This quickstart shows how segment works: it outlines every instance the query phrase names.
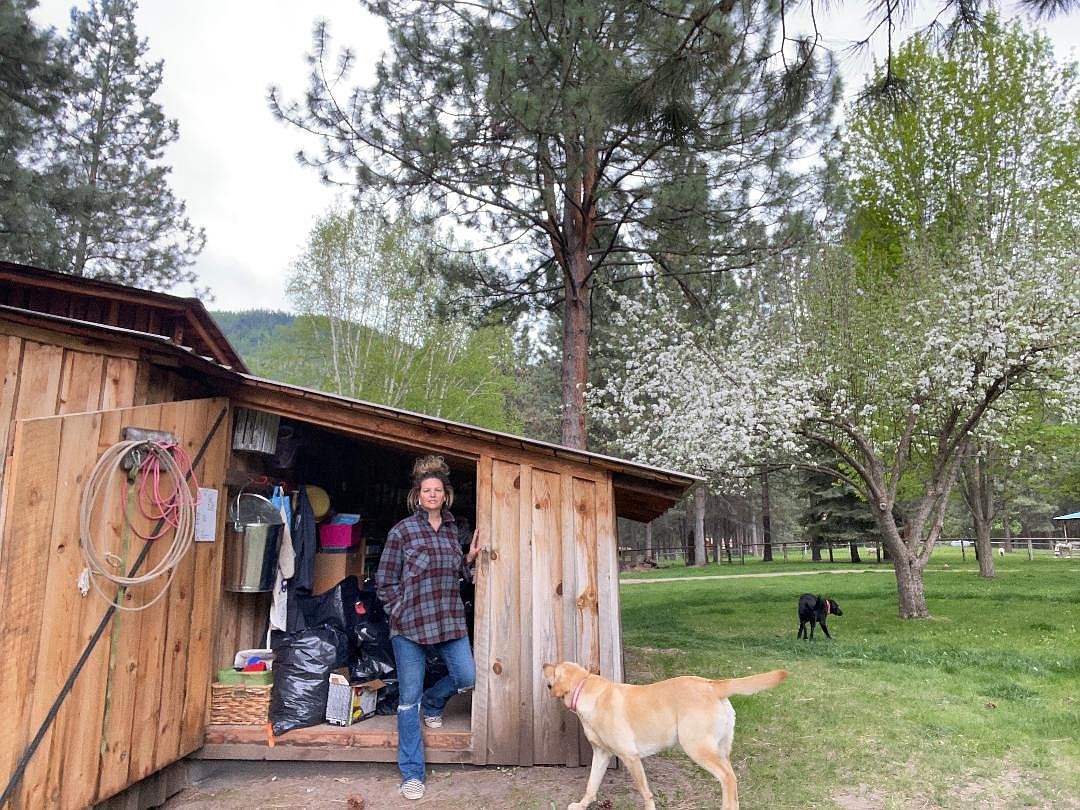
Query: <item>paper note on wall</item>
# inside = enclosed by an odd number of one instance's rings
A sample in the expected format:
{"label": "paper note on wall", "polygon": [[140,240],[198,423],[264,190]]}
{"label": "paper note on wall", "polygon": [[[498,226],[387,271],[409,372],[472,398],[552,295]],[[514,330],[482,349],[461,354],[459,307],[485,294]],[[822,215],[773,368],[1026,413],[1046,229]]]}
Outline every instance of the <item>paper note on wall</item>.
{"label": "paper note on wall", "polygon": [[198,542],[213,542],[216,537],[216,521],[218,498],[218,490],[211,488],[200,488],[198,490],[198,498],[195,523],[194,540]]}

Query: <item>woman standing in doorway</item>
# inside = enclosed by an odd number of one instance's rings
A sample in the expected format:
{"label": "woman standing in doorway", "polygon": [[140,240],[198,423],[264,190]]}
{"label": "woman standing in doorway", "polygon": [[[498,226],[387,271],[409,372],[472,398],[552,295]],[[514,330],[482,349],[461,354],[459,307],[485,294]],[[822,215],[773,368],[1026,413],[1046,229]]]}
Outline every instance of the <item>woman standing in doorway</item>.
{"label": "woman standing in doorway", "polygon": [[[412,514],[394,526],[388,535],[376,575],[378,594],[390,619],[391,641],[395,656],[399,690],[397,714],[399,768],[402,776],[401,795],[408,799],[421,799],[425,791],[425,763],[421,723],[430,728],[441,728],[444,705],[453,694],[469,691],[475,684],[475,666],[470,646],[460,588],[460,578],[471,579],[471,568],[478,554],[478,534],[474,531],[467,553],[463,553],[457,524],[449,509],[454,499],[447,465],[441,456],[424,456],[414,462],[408,506]],[[428,651],[435,651],[446,664],[449,673],[428,689],[423,689]]]}

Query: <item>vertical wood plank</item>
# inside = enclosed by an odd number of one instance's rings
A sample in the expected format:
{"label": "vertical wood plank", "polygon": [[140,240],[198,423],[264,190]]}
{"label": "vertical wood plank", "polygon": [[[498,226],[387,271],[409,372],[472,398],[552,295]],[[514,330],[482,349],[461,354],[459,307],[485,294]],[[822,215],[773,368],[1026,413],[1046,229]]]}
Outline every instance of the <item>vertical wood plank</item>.
{"label": "vertical wood plank", "polygon": [[107,410],[130,407],[135,404],[135,389],[138,365],[136,359],[108,357],[105,364],[105,373],[99,406],[100,410]]}
{"label": "vertical wood plank", "polygon": [[[493,563],[489,554],[482,551],[474,567],[474,600],[473,651],[476,667],[476,683],[473,691],[470,722],[473,746],[473,765],[488,765],[488,715],[491,668],[491,624],[493,619],[490,602],[492,598],[489,586],[489,569]],[[492,457],[483,454],[477,461],[476,482],[476,522],[481,548],[491,547],[495,536],[493,530]]]}
{"label": "vertical wood plank", "polygon": [[[78,511],[70,508],[70,501],[79,499],[88,471],[86,447],[96,447],[101,423],[100,414],[89,414],[62,421],[55,484],[57,494],[47,550],[48,571],[43,589],[44,608],[40,626],[41,643],[38,652],[37,672],[30,710],[33,735],[61,692],[83,649],[80,617],[87,601],[92,599],[99,606],[101,601],[90,595],[82,597],[76,585],[85,563],[80,552]],[[65,701],[30,762],[23,778],[23,793],[26,807],[54,806],[61,799],[59,786],[68,748],[83,743],[68,736],[77,727],[82,706]]]}
{"label": "vertical wood plank", "polygon": [[[153,757],[148,759],[141,770],[129,772],[129,782],[137,781],[168,765],[179,757],[181,733],[192,627],[195,580],[195,549],[193,543],[175,568],[165,596],[167,621],[163,651],[161,691],[155,718],[157,727]],[[192,459],[203,439],[204,425],[208,420],[208,401],[202,400],[168,418],[160,427],[176,436],[188,460]],[[173,541],[176,533],[170,528],[158,542]],[[180,483],[191,491],[197,481],[197,475],[194,480]],[[133,756],[131,766],[136,767],[139,760]],[[164,409],[166,415],[174,409]]]}
{"label": "vertical wood plank", "polygon": [[[185,756],[201,746],[205,727],[208,721],[209,687],[217,668],[213,659],[216,628],[221,614],[223,575],[224,535],[227,507],[224,488],[224,478],[229,456],[230,418],[226,414],[197,469],[200,486],[218,490],[217,534],[214,543],[196,543],[194,551],[195,566],[189,659],[187,668],[179,756]],[[198,432],[197,442],[201,445],[221,410],[229,405],[226,399],[211,400],[206,422]]]}
{"label": "vertical wood plank", "polygon": [[[172,601],[177,592],[164,576],[131,590],[133,607],[144,607],[164,591],[164,596],[141,612],[143,626],[137,639],[125,637],[125,642],[136,642],[138,646],[138,665],[139,675],[131,728],[131,756],[127,765],[127,785],[153,773],[157,758],[158,745],[162,743],[158,721],[160,714],[167,706],[164,693],[168,663],[167,645]],[[161,408],[157,420],[135,423],[135,426],[167,431],[183,438],[185,423],[183,411]],[[144,573],[160,564],[173,537],[171,529],[167,529],[160,539],[150,541],[150,552],[139,572]],[[157,523],[140,515],[138,521],[142,535],[148,535]],[[133,549],[140,549],[142,540],[133,543]]]}
{"label": "vertical wood plank", "polygon": [[[576,661],[589,670],[599,672],[601,668],[599,607],[600,587],[598,580],[598,555],[596,482],[574,477],[572,481],[572,500],[570,510],[573,524],[571,564],[575,577],[574,598],[572,609],[576,650]],[[579,726],[575,745],[570,746],[572,761],[568,760],[567,765],[585,765],[591,760],[591,747]]]}
{"label": "vertical wood plank", "polygon": [[[539,681],[535,673],[543,662],[558,661],[564,648],[562,639],[563,617],[563,557],[561,480],[557,473],[534,469],[532,479],[532,578],[529,592],[532,596],[532,659],[527,679],[531,684]],[[565,760],[565,746],[566,722],[562,707],[547,695],[546,690],[535,689],[532,696],[534,762],[546,764],[562,764]]]}
{"label": "vertical wood plank", "polygon": [[24,345],[17,396],[14,411],[16,420],[55,415],[57,410],[64,351],[61,347],[26,341]]}
{"label": "vertical wood plank", "polygon": [[515,592],[519,594],[517,620],[519,635],[515,669],[519,678],[517,692],[518,708],[515,714],[518,739],[518,758],[521,765],[531,765],[536,763],[534,745],[533,686],[534,680],[532,676],[540,662],[534,661],[533,654],[532,636],[535,630],[532,591],[533,547],[532,532],[533,528],[532,467],[521,463],[516,479],[519,490],[518,555],[518,577]]}
{"label": "vertical wood plank", "polygon": [[[0,335],[0,481],[2,481],[8,459],[11,441],[13,437],[11,430],[14,418],[14,405],[17,393],[23,341],[15,336]],[[3,528],[3,510],[0,506],[0,533]],[[0,534],[0,555],[2,555],[2,534]]]}
{"label": "vertical wood plank", "polygon": [[[104,749],[97,798],[101,799],[117,793],[129,784],[128,774],[134,758],[141,766],[147,756],[146,747],[153,757],[156,732],[156,707],[160,698],[161,671],[165,618],[165,602],[160,601],[147,609],[118,611],[114,614],[110,631],[115,633],[115,646],[111,651],[103,732]],[[123,603],[128,608],[143,608],[158,592],[161,583],[154,583],[127,589]],[[138,417],[124,419],[124,425],[153,428],[162,421],[161,406],[137,410]],[[130,570],[146,542],[131,531],[123,568]],[[144,573],[156,565],[164,556],[164,545],[150,541],[150,549],[139,572]],[[122,533],[128,532],[122,517],[128,494],[125,486],[123,502],[115,507],[117,518],[117,550],[122,547]],[[153,525],[139,517],[133,517],[134,524],[142,534],[148,534]]]}
{"label": "vertical wood plank", "polygon": [[[214,631],[212,661],[214,670],[230,665],[232,661],[228,651],[235,651],[241,648],[239,644],[238,624],[241,607],[241,594],[224,590],[221,596],[217,625]],[[227,526],[223,531],[224,536],[220,539],[223,544],[229,542]]]}
{"label": "vertical wood plank", "polygon": [[484,576],[485,600],[483,604],[487,630],[486,651],[483,655],[485,666],[486,721],[487,725],[485,754],[488,764],[521,764],[522,683],[527,674],[522,667],[523,638],[528,636],[522,629],[521,566],[523,541],[521,527],[523,495],[522,486],[522,468],[517,464],[496,460],[491,463],[490,542],[493,554]]}
{"label": "vertical wood plank", "polygon": [[574,477],[572,481],[572,547],[574,551],[572,559],[575,576],[575,591],[573,605],[577,662],[591,671],[600,671],[600,654],[599,602],[601,589],[598,580],[599,561],[598,556],[597,511],[596,482]]}
{"label": "vertical wood plank", "polygon": [[16,426],[13,459],[8,473],[6,537],[19,537],[19,543],[7,543],[0,564],[0,620],[3,624],[4,653],[0,658],[0,684],[4,684],[2,706],[7,721],[0,725],[0,773],[11,774],[42,718],[30,712],[35,684],[49,555],[48,542],[52,529],[60,439],[60,423],[54,420],[27,422]]}
{"label": "vertical wood plank", "polygon": [[[578,642],[576,601],[579,580],[578,559],[580,551],[575,542],[575,520],[574,480],[572,475],[564,472],[559,477],[561,509],[559,515],[561,522],[560,535],[563,539],[561,556],[562,560],[561,585],[557,590],[562,611],[562,625],[559,636],[560,644],[555,661],[568,660],[585,664],[580,657]],[[579,759],[578,742],[580,724],[574,716],[562,713],[564,754],[563,764],[576,767]],[[548,706],[555,701],[546,696]]]}
{"label": "vertical wood plank", "polygon": [[100,355],[68,350],[64,353],[58,401],[57,413],[62,414],[78,413],[96,410],[102,394],[104,358]]}
{"label": "vertical wood plank", "polygon": [[[49,776],[64,792],[66,801],[72,801],[71,792],[77,789],[86,803],[90,803],[96,794],[101,765],[106,698],[112,644],[110,619],[101,638],[94,646],[64,705],[79,708],[70,714],[61,734],[63,739],[68,741],[62,761],[54,764]],[[73,617],[80,629],[77,655],[81,655],[107,615],[110,603],[94,590],[81,603],[78,615]],[[87,479],[97,458],[121,438],[123,412],[114,410],[101,413],[99,430],[93,457],[84,461]],[[112,510],[102,512],[103,522],[94,537],[96,543],[113,542],[120,532],[118,511],[114,506]],[[109,598],[115,598],[116,588],[99,577],[103,591]],[[54,770],[58,763],[62,770]]]}
{"label": "vertical wood plank", "polygon": [[597,484],[597,498],[596,505],[598,616],[601,674],[615,682],[622,682],[624,677],[621,629],[617,535],[613,490],[610,475],[605,475]]}

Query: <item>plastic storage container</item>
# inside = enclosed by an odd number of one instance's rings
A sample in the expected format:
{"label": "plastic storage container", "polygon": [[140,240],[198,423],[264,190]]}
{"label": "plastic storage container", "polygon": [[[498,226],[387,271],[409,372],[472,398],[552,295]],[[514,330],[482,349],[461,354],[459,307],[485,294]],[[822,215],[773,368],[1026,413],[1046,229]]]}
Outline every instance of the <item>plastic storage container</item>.
{"label": "plastic storage container", "polygon": [[363,539],[363,518],[359,515],[352,515],[338,514],[330,521],[319,524],[319,550],[324,552],[347,551],[360,544]]}

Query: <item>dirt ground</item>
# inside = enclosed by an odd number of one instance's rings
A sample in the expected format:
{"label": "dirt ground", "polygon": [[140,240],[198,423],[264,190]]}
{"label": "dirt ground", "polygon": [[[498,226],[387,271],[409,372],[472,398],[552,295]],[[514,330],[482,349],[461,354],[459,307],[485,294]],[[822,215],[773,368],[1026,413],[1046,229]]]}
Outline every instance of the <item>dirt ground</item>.
{"label": "dirt ground", "polygon": [[[449,810],[559,810],[581,797],[588,775],[588,768],[429,765],[426,796],[420,801],[407,801],[396,794],[400,778],[394,763],[243,762],[198,761],[191,764],[194,785],[163,804],[164,810],[279,810],[305,808],[342,808],[346,810],[397,810],[401,808],[434,808]],[[710,785],[685,773],[683,763],[653,756],[645,765],[658,806],[671,810],[696,810],[720,807],[719,785],[709,778]],[[625,768],[608,770],[594,810],[627,810],[641,807],[641,801]]]}

